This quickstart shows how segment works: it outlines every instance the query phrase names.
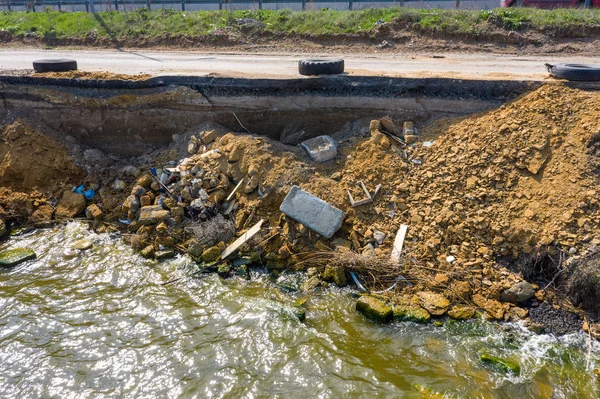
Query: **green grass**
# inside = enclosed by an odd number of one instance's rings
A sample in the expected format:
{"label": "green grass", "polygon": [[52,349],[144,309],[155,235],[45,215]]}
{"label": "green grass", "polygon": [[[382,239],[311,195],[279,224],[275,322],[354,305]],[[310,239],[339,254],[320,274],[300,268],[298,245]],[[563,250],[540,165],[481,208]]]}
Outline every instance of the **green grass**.
{"label": "green grass", "polygon": [[488,11],[472,11],[398,8],[381,8],[352,11],[337,11],[326,9],[314,11],[293,12],[289,10],[215,11],[182,12],[167,9],[151,11],[146,9],[129,12],[102,12],[95,15],[81,12],[72,13],[51,11],[43,12],[24,12],[0,11],[0,30],[10,31],[15,37],[34,36],[44,39],[74,39],[88,37],[91,32],[100,37],[110,37],[121,39],[136,37],[160,36],[165,34],[195,36],[207,35],[224,28],[239,29],[236,19],[249,18],[264,22],[266,31],[305,34],[351,34],[371,31],[379,21],[388,22],[393,20],[403,24],[406,29],[423,32],[458,34],[475,34],[494,26],[508,31],[515,30],[531,29],[543,32],[562,32],[568,35],[577,35],[592,26],[600,26],[600,10],[590,9],[570,9],[544,10],[525,8],[500,9]]}

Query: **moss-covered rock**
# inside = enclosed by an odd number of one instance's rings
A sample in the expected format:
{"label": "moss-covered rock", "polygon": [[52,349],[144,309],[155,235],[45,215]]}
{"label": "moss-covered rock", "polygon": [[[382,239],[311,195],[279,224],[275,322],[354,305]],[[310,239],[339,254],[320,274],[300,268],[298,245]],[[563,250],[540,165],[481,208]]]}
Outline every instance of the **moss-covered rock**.
{"label": "moss-covered rock", "polygon": [[293,310],[294,315],[301,321],[304,321],[306,318],[306,313],[304,308],[298,307],[293,308]]}
{"label": "moss-covered rock", "polygon": [[218,246],[213,246],[213,247],[206,249],[202,254],[202,261],[206,263],[209,263],[217,261],[220,257],[221,251]]}
{"label": "moss-covered rock", "polygon": [[167,250],[160,251],[155,253],[155,259],[159,260],[163,260],[172,258],[175,256],[175,252],[171,249],[167,249]]}
{"label": "moss-covered rock", "polygon": [[28,260],[35,259],[36,255],[34,251],[28,248],[14,248],[16,249],[7,250],[0,252],[0,267],[11,267]]}
{"label": "moss-covered rock", "polygon": [[475,313],[475,309],[469,306],[465,305],[456,305],[452,307],[452,309],[448,312],[448,316],[454,319],[459,320],[465,320],[469,319],[473,317]]}
{"label": "moss-covered rock", "polygon": [[430,319],[430,314],[426,310],[422,308],[417,306],[407,305],[396,305],[393,309],[393,314],[395,319],[401,321],[411,321],[421,323],[427,323]]}
{"label": "moss-covered rock", "polygon": [[312,290],[318,287],[321,283],[321,282],[318,276],[314,275],[302,284],[301,289],[302,291],[307,292]]}
{"label": "moss-covered rock", "polygon": [[502,371],[507,372],[511,372],[515,374],[520,374],[520,367],[517,363],[507,360],[503,359],[487,354],[481,354],[480,357],[480,361],[484,363],[489,364]]}
{"label": "moss-covered rock", "polygon": [[382,301],[369,295],[365,295],[360,297],[356,304],[356,310],[364,315],[368,318],[375,321],[380,322],[390,322],[393,316],[393,312],[392,307],[388,306]]}
{"label": "moss-covered rock", "polygon": [[147,245],[147,246],[143,248],[140,252],[140,255],[145,258],[148,259],[150,259],[154,257],[154,246],[152,245]]}
{"label": "moss-covered rock", "polygon": [[231,265],[227,264],[222,264],[218,266],[217,270],[217,274],[222,277],[227,277],[231,272]]}
{"label": "moss-covered rock", "polygon": [[347,280],[345,271],[343,267],[327,265],[323,273],[323,280],[326,281],[331,282],[333,281],[337,286],[342,287],[347,285]]}

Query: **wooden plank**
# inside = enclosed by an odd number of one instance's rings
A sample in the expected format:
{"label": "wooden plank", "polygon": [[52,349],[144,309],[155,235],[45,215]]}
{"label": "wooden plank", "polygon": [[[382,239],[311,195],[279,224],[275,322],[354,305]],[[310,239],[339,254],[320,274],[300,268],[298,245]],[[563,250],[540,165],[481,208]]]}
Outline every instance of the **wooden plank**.
{"label": "wooden plank", "polygon": [[245,233],[241,236],[224,250],[221,254],[221,258],[224,259],[230,255],[234,252],[241,246],[252,238],[255,234],[259,232],[264,219],[262,219]]}

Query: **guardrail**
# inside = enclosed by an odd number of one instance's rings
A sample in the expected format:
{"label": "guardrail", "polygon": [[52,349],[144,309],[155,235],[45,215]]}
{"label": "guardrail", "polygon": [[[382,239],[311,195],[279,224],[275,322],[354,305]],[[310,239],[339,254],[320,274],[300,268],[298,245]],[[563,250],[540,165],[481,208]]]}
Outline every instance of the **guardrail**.
{"label": "guardrail", "polygon": [[[449,3],[453,3],[456,8],[460,8],[461,0],[347,0],[343,1],[329,0],[0,0],[0,8],[11,10],[15,8],[24,8],[31,11],[38,11],[42,10],[46,7],[56,7],[61,12],[63,7],[85,6],[86,12],[95,12],[96,5],[109,10],[123,10],[130,6],[142,6],[149,9],[175,5],[180,6],[182,10],[186,11],[186,5],[218,5],[219,10],[231,5],[235,5],[244,4],[248,5],[252,4],[259,9],[263,9],[263,5],[270,4],[300,4],[303,10],[310,4],[329,3],[347,3],[349,10],[353,9],[354,4],[361,3],[393,3],[398,6],[403,6],[407,3],[438,2]],[[465,0],[471,3],[478,2],[485,3],[489,3],[489,0]]]}

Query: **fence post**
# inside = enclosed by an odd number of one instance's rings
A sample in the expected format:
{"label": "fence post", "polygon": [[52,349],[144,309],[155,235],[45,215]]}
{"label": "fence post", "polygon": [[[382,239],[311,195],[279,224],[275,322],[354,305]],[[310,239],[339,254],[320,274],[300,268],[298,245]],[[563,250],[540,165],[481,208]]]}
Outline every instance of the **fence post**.
{"label": "fence post", "polygon": [[353,0],[349,0],[349,10],[352,10],[353,8]]}
{"label": "fence post", "polygon": [[59,12],[63,11],[62,10],[61,5],[61,1],[59,0],[58,1],[57,3]]}
{"label": "fence post", "polygon": [[222,5],[223,7],[222,1],[223,0],[219,0],[219,10],[222,10]]}
{"label": "fence post", "polygon": [[118,12],[119,9],[118,2],[118,0],[114,0],[115,8]]}
{"label": "fence post", "polygon": [[460,9],[460,0],[456,0],[456,1],[455,5],[456,9]]}
{"label": "fence post", "polygon": [[151,10],[151,0],[147,0],[146,3],[148,9]]}
{"label": "fence post", "polygon": [[306,0],[302,0],[302,10],[305,10],[306,8]]}
{"label": "fence post", "polygon": [[181,7],[182,7],[182,11],[185,11],[185,0],[182,0]]}
{"label": "fence post", "polygon": [[86,11],[93,13],[95,13],[94,2],[94,0],[89,0],[89,11],[87,9]]}
{"label": "fence post", "polygon": [[585,0],[584,5],[585,8],[590,8],[591,6],[591,1],[589,0]]}
{"label": "fence post", "polygon": [[10,0],[7,0],[7,2],[8,10],[11,11],[11,5]]}
{"label": "fence post", "polygon": [[263,4],[262,0],[259,0],[259,10],[262,10],[262,4]]}

